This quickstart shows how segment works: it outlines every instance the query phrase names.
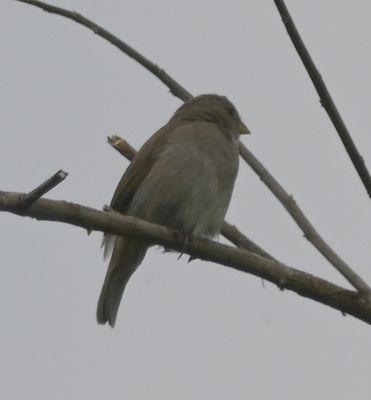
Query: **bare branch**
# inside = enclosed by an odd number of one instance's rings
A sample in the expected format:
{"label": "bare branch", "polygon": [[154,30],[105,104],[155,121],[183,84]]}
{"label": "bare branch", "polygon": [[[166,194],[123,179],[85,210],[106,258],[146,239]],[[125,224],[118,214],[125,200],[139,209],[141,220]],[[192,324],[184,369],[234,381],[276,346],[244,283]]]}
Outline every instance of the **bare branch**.
{"label": "bare branch", "polygon": [[162,69],[134,49],[130,46],[108,31],[82,15],[74,11],[71,11],[36,0],[17,0],[17,1],[32,5],[42,9],[47,12],[59,15],[72,20],[86,27],[115,46],[127,55],[132,58],[162,81],[170,90],[172,94],[184,101],[192,98],[192,95]]}
{"label": "bare branch", "polygon": [[272,256],[244,234],[235,226],[232,225],[225,221],[222,228],[222,235],[232,243],[239,248],[245,249],[252,252],[257,254],[265,258],[273,260],[278,261],[277,259]]}
{"label": "bare branch", "polygon": [[68,173],[62,170],[59,170],[52,176],[36,188],[30,192],[24,195],[22,199],[22,207],[27,208],[38,199],[51,190],[65,179],[68,175]]}
{"label": "bare branch", "polygon": [[256,173],[282,204],[303,232],[305,236],[313,245],[355,288],[364,293],[371,293],[371,289],[364,280],[353,271],[334,251],[322,238],[304,214],[297,204],[292,196],[288,194],[285,190],[251,152],[242,144],[240,144],[240,153],[242,157]]}
{"label": "bare branch", "polygon": [[310,55],[298,31],[286,6],[284,0],[274,0],[289,36],[299,55],[318,93],[322,105],[325,109],[337,131],[339,136],[361,179],[370,197],[371,197],[371,177],[362,157],[359,152],[335,104],[323,80]]}
{"label": "bare branch", "polygon": [[[205,239],[200,238],[190,242],[185,252],[197,258],[221,264],[237,270],[257,276],[278,286],[281,290],[286,289],[293,291],[304,297],[306,297],[350,315],[371,325],[371,305],[368,298],[357,292],[342,288],[327,281],[296,269],[287,266],[279,262],[267,259],[248,251],[228,246]],[[93,230],[111,233],[117,235],[130,236],[179,251],[183,250],[183,244],[177,239],[176,231],[157,225],[132,217],[123,215],[112,211],[106,212],[64,201],[58,201],[46,199],[38,199],[24,212],[21,201],[24,195],[20,193],[0,192],[0,211],[5,211],[42,220],[62,222],[81,227],[88,230]]]}
{"label": "bare branch", "polygon": [[108,143],[122,155],[127,159],[130,161],[132,161],[137,151],[125,140],[120,137],[116,135],[114,135],[107,138]]}

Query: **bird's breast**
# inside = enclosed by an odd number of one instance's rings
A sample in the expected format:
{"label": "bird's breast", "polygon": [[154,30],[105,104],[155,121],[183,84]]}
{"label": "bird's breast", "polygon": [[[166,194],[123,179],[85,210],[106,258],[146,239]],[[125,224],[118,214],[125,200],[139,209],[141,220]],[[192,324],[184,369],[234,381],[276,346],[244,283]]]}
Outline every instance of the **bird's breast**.
{"label": "bird's breast", "polygon": [[135,194],[129,209],[130,214],[195,235],[212,236],[219,235],[230,200],[238,168],[238,151],[220,135],[212,140],[208,137],[195,137],[191,135],[179,135],[170,140],[162,150],[153,167]]}

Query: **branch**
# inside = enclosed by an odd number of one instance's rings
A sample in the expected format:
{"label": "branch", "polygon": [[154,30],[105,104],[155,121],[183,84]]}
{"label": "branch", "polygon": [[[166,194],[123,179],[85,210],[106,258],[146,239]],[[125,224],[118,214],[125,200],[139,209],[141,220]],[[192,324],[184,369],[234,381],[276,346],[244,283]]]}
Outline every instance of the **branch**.
{"label": "branch", "polygon": [[127,55],[136,61],[146,69],[151,72],[163,82],[170,90],[172,94],[184,101],[188,100],[193,97],[189,92],[178,83],[161,68],[142,55],[130,46],[108,31],[82,15],[74,11],[71,11],[36,0],[15,0],[17,1],[35,6],[42,9],[47,12],[59,15],[72,20],[86,27],[99,36],[103,38],[119,49]]}
{"label": "branch", "polygon": [[367,191],[368,194],[371,198],[371,177],[362,157],[359,152],[340,114],[323,80],[310,55],[297,29],[285,4],[284,0],[273,0],[281,16],[287,32],[301,59],[318,93],[322,105],[325,109],[337,131],[342,142]]}
{"label": "branch", "polygon": [[[307,238],[346,279],[356,288],[363,293],[370,293],[371,289],[324,241],[318,234],[300,209],[282,187],[265,168],[241,142],[240,144],[240,153],[242,157],[258,175],[289,212],[302,230]],[[189,99],[193,96],[161,69],[125,43],[106,30],[80,14],[57,7],[35,0],[16,0],[18,1],[36,6],[48,12],[60,15],[70,19],[89,28],[95,33],[110,42],[151,72],[167,85],[172,93],[184,101]],[[258,173],[259,169],[263,176]]]}
{"label": "branch", "polygon": [[323,239],[299,207],[292,196],[288,194],[285,190],[251,152],[242,144],[240,144],[240,153],[243,159],[245,160],[277,198],[288,212],[302,231],[307,240],[312,243],[315,248],[347,279],[350,284],[361,292],[370,294],[371,290],[367,283],[347,265]]}
{"label": "branch", "polygon": [[127,142],[127,141],[116,135],[111,136],[107,137],[107,142],[116,150],[128,160],[131,162],[138,151]]}
{"label": "branch", "polygon": [[[190,242],[185,252],[196,258],[221,264],[237,270],[257,276],[278,286],[281,290],[286,289],[293,291],[304,297],[306,297],[350,315],[371,325],[371,305],[367,298],[356,292],[342,288],[327,281],[296,269],[287,266],[279,262],[267,259],[248,251],[231,247],[205,239],[199,238]],[[88,230],[95,230],[123,236],[130,236],[179,251],[184,250],[183,245],[177,238],[176,231],[135,218],[111,211],[104,212],[80,205],[63,201],[58,201],[46,199],[37,199],[25,212],[22,206],[23,193],[0,192],[0,211],[5,211],[20,215],[24,215],[41,220],[62,222],[81,227]]]}
{"label": "branch", "polygon": [[223,225],[221,233],[227,239],[237,247],[244,249],[257,254],[263,257],[271,260],[278,261],[277,259],[272,256],[258,245],[241,232],[237,227],[232,225],[225,221]]}
{"label": "branch", "polygon": [[30,192],[24,195],[22,202],[22,206],[24,209],[27,208],[38,199],[51,190],[65,179],[68,175],[68,173],[62,170],[59,170],[52,176],[36,188]]}

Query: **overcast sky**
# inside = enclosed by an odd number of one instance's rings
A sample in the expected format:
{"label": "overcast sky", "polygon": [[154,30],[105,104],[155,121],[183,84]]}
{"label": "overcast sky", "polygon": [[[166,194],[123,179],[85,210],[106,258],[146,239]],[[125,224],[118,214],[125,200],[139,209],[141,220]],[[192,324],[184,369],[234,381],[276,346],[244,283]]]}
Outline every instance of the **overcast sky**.
{"label": "overcast sky", "polygon": [[[371,328],[363,322],[287,291],[283,291],[252,276],[206,262],[177,260],[177,254],[162,254],[161,249],[152,249],[128,285],[114,330],[96,325],[95,308],[107,266],[100,249],[101,235],[63,224],[33,221],[10,214],[0,214],[1,267],[0,272],[0,398],[5,400],[28,399],[192,399],[364,399],[369,397],[371,386]],[[166,70],[193,94],[212,93],[226,94],[234,103],[253,134],[242,140],[286,188],[327,241],[371,284],[371,222],[370,201],[352,166],[285,31],[273,1],[251,0],[124,1],[60,0],[52,3],[81,13],[120,37]],[[128,162],[106,144],[106,136],[119,133],[137,148],[167,120],[181,103],[152,75],[98,36],[73,22],[13,0],[2,0],[0,7],[0,190],[29,191],[59,169],[69,171],[69,177],[46,197],[73,201],[100,209],[110,198]],[[367,0],[291,0],[286,3],[369,168],[371,168],[371,3]],[[246,164],[241,162],[239,176],[227,219],[285,263],[349,287],[342,277],[313,249],[280,204]]]}

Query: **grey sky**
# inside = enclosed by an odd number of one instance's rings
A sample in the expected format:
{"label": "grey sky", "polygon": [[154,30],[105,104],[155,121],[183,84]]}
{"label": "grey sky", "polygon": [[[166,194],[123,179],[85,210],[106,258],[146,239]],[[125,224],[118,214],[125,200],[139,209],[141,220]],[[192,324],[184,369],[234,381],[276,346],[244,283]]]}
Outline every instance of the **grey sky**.
{"label": "grey sky", "polygon": [[[266,283],[264,290],[260,279],[209,263],[176,261],[177,254],[164,254],[153,248],[127,287],[115,330],[95,324],[95,308],[106,268],[100,249],[101,234],[86,235],[85,231],[62,224],[36,222],[8,214],[0,214],[1,267],[0,274],[0,398],[5,399],[99,399],[109,396],[128,399],[277,399],[368,398],[371,388],[371,331],[368,325]],[[289,40],[272,1],[163,0],[126,2],[112,1],[54,1],[56,5],[77,10],[119,36],[170,73],[193,94],[213,92],[229,96],[254,135],[242,139],[294,197],[320,232],[366,281],[371,282],[371,223],[370,202]],[[106,135],[119,134],[137,148],[166,121],[180,104],[157,79],[106,42],[79,25],[16,1],[2,0],[0,7],[0,47],[1,51],[0,98],[0,190],[28,191],[60,168],[70,172],[67,180],[47,195],[99,208],[109,202],[115,187],[128,163],[106,144]],[[371,41],[371,5],[369,1],[322,0],[286,2],[366,162],[371,169]],[[346,286],[345,282],[308,243],[280,205],[249,168],[243,162],[227,218],[282,261]]]}

